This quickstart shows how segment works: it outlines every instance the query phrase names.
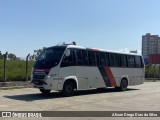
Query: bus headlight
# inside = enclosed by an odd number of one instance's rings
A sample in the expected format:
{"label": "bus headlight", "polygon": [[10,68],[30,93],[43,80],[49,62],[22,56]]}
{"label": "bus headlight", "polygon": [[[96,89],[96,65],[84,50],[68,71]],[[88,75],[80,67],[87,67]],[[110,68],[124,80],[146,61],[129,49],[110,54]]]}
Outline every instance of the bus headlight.
{"label": "bus headlight", "polygon": [[46,79],[50,79],[56,77],[58,75],[56,74],[50,74],[52,75],[48,75],[47,74]]}
{"label": "bus headlight", "polygon": [[49,75],[48,74],[46,78],[49,79],[52,77]]}

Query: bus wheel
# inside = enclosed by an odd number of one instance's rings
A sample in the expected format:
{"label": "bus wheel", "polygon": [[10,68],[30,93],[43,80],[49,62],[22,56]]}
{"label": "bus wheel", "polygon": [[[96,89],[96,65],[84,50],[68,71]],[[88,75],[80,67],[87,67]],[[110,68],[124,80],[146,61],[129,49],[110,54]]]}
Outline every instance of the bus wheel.
{"label": "bus wheel", "polygon": [[39,89],[41,93],[46,94],[46,95],[50,93],[51,90]]}
{"label": "bus wheel", "polygon": [[127,90],[128,82],[126,79],[122,79],[121,81],[120,90],[122,91],[126,91]]}
{"label": "bus wheel", "polygon": [[72,96],[74,93],[74,88],[75,88],[73,83],[70,81],[69,81],[65,83],[62,91],[63,95],[67,97]]}

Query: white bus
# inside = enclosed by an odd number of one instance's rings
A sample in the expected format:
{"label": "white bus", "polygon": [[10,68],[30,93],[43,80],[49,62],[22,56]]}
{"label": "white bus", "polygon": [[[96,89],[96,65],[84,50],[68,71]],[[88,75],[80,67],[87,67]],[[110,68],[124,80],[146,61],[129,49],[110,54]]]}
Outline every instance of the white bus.
{"label": "white bus", "polygon": [[36,61],[32,71],[31,82],[33,87],[38,88],[44,94],[48,94],[52,90],[60,91],[66,96],[72,96],[75,90],[80,90],[98,88],[113,87],[122,91],[126,90],[128,85],[129,86],[143,84],[144,82],[144,66],[143,57],[140,55],[129,53],[112,52],[105,50],[95,49],[78,46],[74,44],[63,44],[47,48],[44,49]]}

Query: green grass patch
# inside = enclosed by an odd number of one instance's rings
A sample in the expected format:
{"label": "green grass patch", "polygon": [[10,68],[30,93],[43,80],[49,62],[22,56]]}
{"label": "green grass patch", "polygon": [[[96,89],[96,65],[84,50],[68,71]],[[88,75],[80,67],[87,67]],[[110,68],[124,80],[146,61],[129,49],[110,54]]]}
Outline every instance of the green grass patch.
{"label": "green grass patch", "polygon": [[[9,81],[25,81],[26,77],[25,79],[26,75],[26,62],[23,60],[7,60],[6,63],[6,80]],[[0,81],[3,81],[4,72],[3,68],[4,70],[4,61],[2,60],[0,60]],[[31,70],[34,63],[34,61],[29,61],[28,64],[28,74],[29,80],[31,75]]]}

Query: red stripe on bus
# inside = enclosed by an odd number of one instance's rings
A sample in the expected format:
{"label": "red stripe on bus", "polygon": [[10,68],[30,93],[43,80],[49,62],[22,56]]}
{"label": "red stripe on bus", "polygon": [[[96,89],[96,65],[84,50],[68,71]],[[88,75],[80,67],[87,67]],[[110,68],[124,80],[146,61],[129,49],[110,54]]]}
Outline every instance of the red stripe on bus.
{"label": "red stripe on bus", "polygon": [[34,71],[41,72],[49,72],[51,70],[49,69],[34,69]]}
{"label": "red stripe on bus", "polygon": [[109,67],[105,67],[105,71],[108,77],[112,87],[118,86],[117,85],[115,79],[112,73],[112,72]]}

